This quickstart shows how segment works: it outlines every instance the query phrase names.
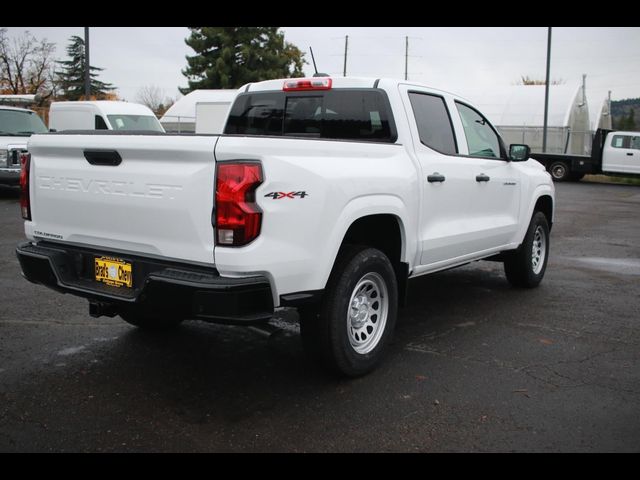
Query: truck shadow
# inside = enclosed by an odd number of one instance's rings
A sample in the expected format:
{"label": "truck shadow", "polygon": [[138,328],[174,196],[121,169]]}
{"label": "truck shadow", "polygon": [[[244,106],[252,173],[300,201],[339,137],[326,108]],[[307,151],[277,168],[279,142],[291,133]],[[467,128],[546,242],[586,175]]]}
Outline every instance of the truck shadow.
{"label": "truck shadow", "polygon": [[[110,376],[124,391],[134,388],[138,391],[154,393],[178,405],[190,404],[196,411],[210,408],[212,400],[217,410],[226,411],[232,416],[258,409],[262,409],[291,395],[304,397],[317,395],[319,390],[335,391],[351,384],[366,384],[369,380],[394,374],[393,354],[417,338],[478,318],[478,311],[487,312],[486,304],[490,300],[497,303],[513,295],[501,271],[472,269],[441,273],[417,279],[411,283],[408,306],[400,310],[395,338],[388,355],[380,368],[367,377],[351,380],[338,378],[317,365],[305,355],[299,335],[293,328],[266,335],[246,328],[188,321],[172,332],[145,332],[133,328],[103,349],[102,359],[94,368],[98,378]],[[284,314],[286,323],[295,324],[297,313],[291,311]],[[126,371],[126,375],[115,378],[113,372]]]}
{"label": "truck shadow", "polygon": [[20,188],[14,186],[0,185],[0,199],[19,199],[20,193]]}

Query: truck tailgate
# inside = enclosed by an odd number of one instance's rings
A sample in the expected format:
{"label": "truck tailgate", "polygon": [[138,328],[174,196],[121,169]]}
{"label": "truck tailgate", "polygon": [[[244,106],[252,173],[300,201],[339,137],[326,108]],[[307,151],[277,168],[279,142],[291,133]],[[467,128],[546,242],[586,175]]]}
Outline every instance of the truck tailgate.
{"label": "truck tailgate", "polygon": [[[28,238],[64,242],[185,261],[213,264],[214,234],[211,219],[214,196],[214,148],[218,137],[199,137],[148,135],[53,134],[31,136],[29,150],[32,156],[30,181],[32,222],[25,222],[25,232]],[[118,156],[122,159],[117,165],[104,164]]]}

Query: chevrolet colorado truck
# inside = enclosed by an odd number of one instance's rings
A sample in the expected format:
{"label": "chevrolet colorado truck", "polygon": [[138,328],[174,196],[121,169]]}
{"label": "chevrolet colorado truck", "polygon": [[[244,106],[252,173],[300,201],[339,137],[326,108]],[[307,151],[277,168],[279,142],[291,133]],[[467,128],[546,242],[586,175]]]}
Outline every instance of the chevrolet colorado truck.
{"label": "chevrolet colorado truck", "polygon": [[25,278],[62,292],[88,298],[90,315],[119,315],[127,322],[145,329],[171,328],[186,319],[245,324],[268,321],[278,307],[297,307],[303,344],[310,354],[342,375],[357,376],[371,371],[380,361],[392,333],[409,279],[484,259],[504,262],[507,280],[517,287],[536,287],[543,278],[547,264],[554,211],[554,184],[542,165],[529,157],[527,145],[505,145],[494,127],[471,103],[450,93],[411,82],[381,79],[316,77],[264,81],[245,85],[231,107],[223,135],[201,136],[107,132],[71,132],[34,135],[29,142],[29,153],[23,155],[21,206],[28,240],[16,249]]}

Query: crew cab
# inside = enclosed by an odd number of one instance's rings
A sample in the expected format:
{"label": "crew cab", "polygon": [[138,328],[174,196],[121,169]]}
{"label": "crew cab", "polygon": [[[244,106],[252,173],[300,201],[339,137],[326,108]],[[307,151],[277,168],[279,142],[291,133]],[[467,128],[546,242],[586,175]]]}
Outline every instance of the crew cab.
{"label": "crew cab", "polygon": [[21,108],[0,105],[0,184],[9,185],[18,185],[19,181],[21,166],[20,165],[20,154],[27,151],[27,142],[29,137],[35,133],[42,133],[48,131],[40,117],[32,110]]}
{"label": "crew cab", "polygon": [[29,154],[23,155],[22,208],[28,241],[16,248],[24,276],[30,281],[89,299],[90,315],[119,315],[127,322],[145,329],[169,328],[186,319],[243,324],[268,321],[278,307],[298,308],[302,340],[309,353],[337,372],[349,376],[363,375],[378,365],[393,330],[409,279],[483,259],[503,261],[507,279],[516,287],[537,287],[546,270],[554,211],[554,187],[549,174],[530,155],[527,145],[505,145],[494,127],[471,103],[453,94],[412,82],[384,79],[314,77],[263,81],[246,85],[234,101],[222,136],[123,134],[112,132],[34,135],[29,142]]}

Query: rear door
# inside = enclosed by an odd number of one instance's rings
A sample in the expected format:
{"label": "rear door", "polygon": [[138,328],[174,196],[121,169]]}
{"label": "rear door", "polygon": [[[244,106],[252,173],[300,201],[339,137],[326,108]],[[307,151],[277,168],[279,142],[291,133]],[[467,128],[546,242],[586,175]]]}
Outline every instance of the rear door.
{"label": "rear door", "polygon": [[419,242],[421,253],[420,264],[436,268],[451,263],[456,259],[473,251],[472,233],[474,194],[469,173],[473,167],[474,160],[461,156],[458,140],[455,135],[450,108],[444,96],[410,86],[400,86],[401,92],[408,113],[413,142],[420,168],[421,203],[419,217]]}
{"label": "rear door", "polygon": [[214,197],[214,147],[218,137],[187,137],[156,135],[114,135],[110,134],[74,135],[49,134],[32,136],[28,146],[32,155],[31,194],[32,222],[25,222],[26,235],[31,238],[85,245],[118,252],[126,252],[192,262],[213,263],[213,240],[212,213]]}

